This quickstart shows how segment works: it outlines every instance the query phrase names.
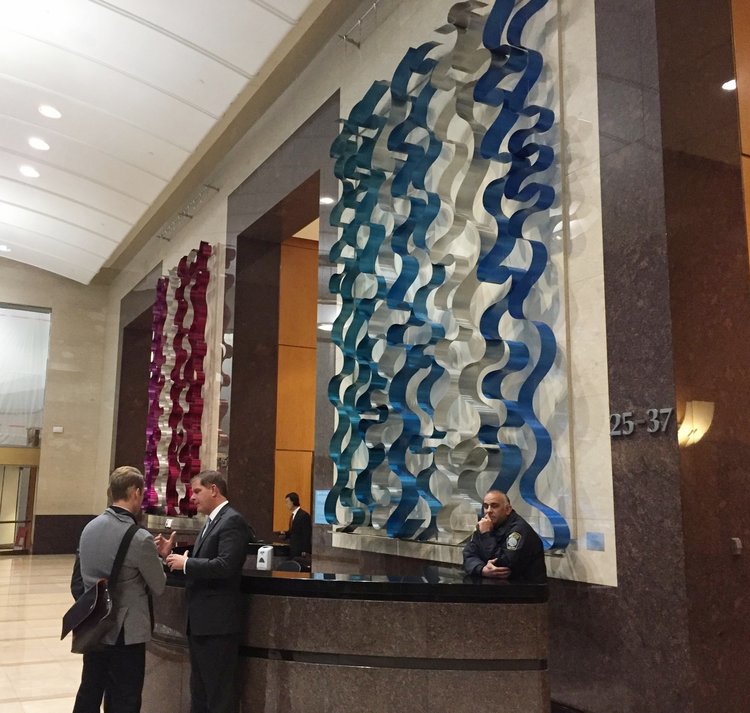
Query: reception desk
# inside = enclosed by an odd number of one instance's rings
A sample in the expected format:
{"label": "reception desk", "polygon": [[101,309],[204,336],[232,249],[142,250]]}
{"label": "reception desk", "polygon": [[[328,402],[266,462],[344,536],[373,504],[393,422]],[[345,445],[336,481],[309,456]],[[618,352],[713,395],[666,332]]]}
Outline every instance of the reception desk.
{"label": "reception desk", "polygon": [[[247,572],[242,584],[247,600],[247,621],[241,643],[239,674],[241,712],[246,713],[442,713],[461,713],[485,708],[512,713],[549,713],[548,669],[547,587],[486,580],[467,580],[454,570],[427,568],[422,577],[359,576],[313,573]],[[189,664],[184,633],[185,618],[184,593],[176,578],[155,603],[155,633],[147,651],[147,667],[143,713],[189,713]]]}

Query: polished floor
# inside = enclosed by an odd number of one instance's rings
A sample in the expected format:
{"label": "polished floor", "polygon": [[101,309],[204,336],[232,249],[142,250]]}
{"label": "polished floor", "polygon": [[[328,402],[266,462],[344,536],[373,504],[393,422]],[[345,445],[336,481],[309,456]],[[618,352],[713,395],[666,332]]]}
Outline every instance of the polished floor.
{"label": "polished floor", "polygon": [[72,602],[69,585],[73,562],[73,556],[29,556],[0,556],[0,713],[70,713],[80,679],[81,656],[70,653],[70,638],[60,642],[61,618]]}

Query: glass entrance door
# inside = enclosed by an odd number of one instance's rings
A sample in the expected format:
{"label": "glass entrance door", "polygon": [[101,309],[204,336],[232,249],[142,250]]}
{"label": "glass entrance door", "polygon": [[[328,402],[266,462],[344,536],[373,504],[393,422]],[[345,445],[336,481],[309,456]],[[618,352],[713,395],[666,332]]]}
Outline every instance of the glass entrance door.
{"label": "glass entrance door", "polygon": [[8,465],[0,465],[0,551],[27,551],[30,543],[34,482],[36,469],[28,466]]}

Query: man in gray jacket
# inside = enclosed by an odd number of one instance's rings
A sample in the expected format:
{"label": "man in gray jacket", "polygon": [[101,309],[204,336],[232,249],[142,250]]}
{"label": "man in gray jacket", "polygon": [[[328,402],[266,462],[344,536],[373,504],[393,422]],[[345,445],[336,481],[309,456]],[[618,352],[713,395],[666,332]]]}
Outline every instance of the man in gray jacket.
{"label": "man in gray jacket", "polygon": [[[116,613],[116,625],[104,641],[104,650],[84,654],[82,676],[73,713],[98,713],[103,699],[106,713],[139,713],[141,705],[141,696],[145,670],[145,643],[150,640],[152,630],[149,598],[151,594],[160,595],[165,590],[166,575],[152,535],[144,529],[138,529],[128,547],[112,597]],[[130,526],[138,521],[144,494],[144,477],[135,467],[125,466],[115,469],[110,477],[111,506],[87,525],[81,535],[78,554],[71,584],[71,592],[77,598],[100,578],[109,578],[120,543]],[[175,534],[170,541],[165,540],[171,550]]]}

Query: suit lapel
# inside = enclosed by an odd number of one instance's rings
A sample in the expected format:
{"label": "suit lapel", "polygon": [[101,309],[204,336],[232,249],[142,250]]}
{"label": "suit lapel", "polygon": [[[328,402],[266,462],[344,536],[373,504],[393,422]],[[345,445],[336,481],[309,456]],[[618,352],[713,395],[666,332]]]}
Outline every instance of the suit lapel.
{"label": "suit lapel", "polygon": [[209,536],[216,528],[219,522],[227,510],[229,506],[227,505],[222,507],[203,534],[197,540],[194,547],[194,556],[199,551]]}

